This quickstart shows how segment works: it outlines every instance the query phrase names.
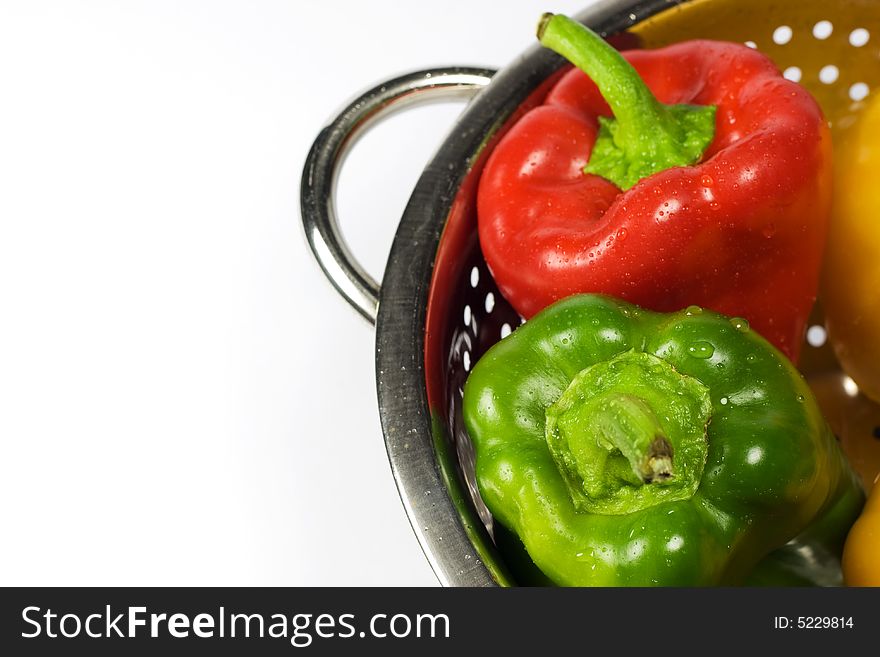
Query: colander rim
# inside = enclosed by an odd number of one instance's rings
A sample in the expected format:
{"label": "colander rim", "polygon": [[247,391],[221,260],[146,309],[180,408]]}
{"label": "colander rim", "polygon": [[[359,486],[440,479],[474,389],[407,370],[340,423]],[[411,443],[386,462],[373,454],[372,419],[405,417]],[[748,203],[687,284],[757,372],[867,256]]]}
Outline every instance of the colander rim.
{"label": "colander rim", "polygon": [[[486,556],[478,551],[471,537],[484,531],[476,516],[463,519],[446,484],[434,442],[434,432],[426,389],[424,360],[427,302],[434,270],[434,260],[445,223],[468,167],[486,143],[536,87],[563,64],[560,57],[534,44],[492,78],[492,82],[472,100],[419,178],[396,231],[380,289],[376,329],[376,377],[379,413],[390,465],[406,512],[430,565],[443,586],[492,586],[506,582],[502,570],[485,563]],[[698,0],[601,0],[575,16],[605,37],[614,35],[671,7]]]}

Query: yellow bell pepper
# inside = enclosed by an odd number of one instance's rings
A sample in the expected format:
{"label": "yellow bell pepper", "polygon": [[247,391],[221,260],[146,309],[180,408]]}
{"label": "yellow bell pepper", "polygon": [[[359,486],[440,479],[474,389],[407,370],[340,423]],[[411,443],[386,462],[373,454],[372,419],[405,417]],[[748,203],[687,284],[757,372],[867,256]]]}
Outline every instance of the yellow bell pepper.
{"label": "yellow bell pepper", "polygon": [[842,562],[845,583],[850,586],[880,586],[880,487],[876,482],[861,515],[850,531],[845,544]]}
{"label": "yellow bell pepper", "polygon": [[822,285],[822,295],[830,341],[843,369],[858,385],[860,391],[876,401],[880,401],[880,95],[873,95],[862,111],[856,124],[846,134],[835,155],[835,189],[834,212],[830,227]]}

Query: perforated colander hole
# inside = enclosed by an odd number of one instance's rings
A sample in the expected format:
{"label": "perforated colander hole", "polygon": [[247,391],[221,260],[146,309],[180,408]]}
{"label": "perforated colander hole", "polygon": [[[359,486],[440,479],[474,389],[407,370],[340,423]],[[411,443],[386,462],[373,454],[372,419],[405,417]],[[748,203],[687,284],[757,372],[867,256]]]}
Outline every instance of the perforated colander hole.
{"label": "perforated colander hole", "polygon": [[470,305],[465,305],[463,313],[463,321],[465,326],[469,328],[473,331],[475,336],[477,332],[477,325],[476,318],[472,310]]}
{"label": "perforated colander hole", "polygon": [[808,344],[813,347],[820,347],[825,344],[827,337],[826,329],[821,325],[814,325],[809,327],[806,334],[806,339]]}
{"label": "perforated colander hole", "polygon": [[847,395],[851,397],[856,397],[859,393],[859,387],[851,377],[845,376],[842,381],[843,388]]}
{"label": "perforated colander hole", "polygon": [[838,67],[832,64],[828,64],[820,69],[819,76],[820,81],[825,84],[832,84],[837,81],[839,75],[839,71]]}
{"label": "perforated colander hole", "polygon": [[495,298],[493,292],[488,292],[485,298],[485,310],[487,314],[491,313],[493,311],[495,304]]}
{"label": "perforated colander hole", "polygon": [[500,335],[501,339],[503,339],[512,333],[512,329],[509,323],[504,323],[501,327],[500,331]]}
{"label": "perforated colander hole", "polygon": [[469,351],[465,350],[462,354],[462,361],[465,371],[470,371],[471,365],[471,357]]}
{"label": "perforated colander hole", "polygon": [[782,25],[775,29],[772,38],[774,42],[779,45],[784,45],[790,42],[793,35],[792,28],[786,25]]}
{"label": "perforated colander hole", "polygon": [[827,20],[823,20],[818,22],[814,25],[812,33],[815,38],[821,40],[827,39],[833,33],[833,26],[831,22]]}
{"label": "perforated colander hole", "polygon": [[799,82],[802,77],[802,72],[800,68],[796,66],[792,66],[785,69],[782,75],[787,79],[793,82]]}
{"label": "perforated colander hole", "polygon": [[869,88],[867,84],[862,82],[857,82],[850,87],[848,93],[850,98],[854,101],[860,101],[865,99],[869,92]]}
{"label": "perforated colander hole", "polygon": [[856,28],[849,34],[849,43],[855,47],[862,47],[868,43],[870,35],[867,29],[863,28]]}
{"label": "perforated colander hole", "polygon": [[753,41],[745,41],[743,44],[752,49],[757,49],[757,44]]}
{"label": "perforated colander hole", "polygon": [[480,276],[479,268],[475,266],[471,269],[470,279],[470,283],[472,288],[476,288],[479,284]]}

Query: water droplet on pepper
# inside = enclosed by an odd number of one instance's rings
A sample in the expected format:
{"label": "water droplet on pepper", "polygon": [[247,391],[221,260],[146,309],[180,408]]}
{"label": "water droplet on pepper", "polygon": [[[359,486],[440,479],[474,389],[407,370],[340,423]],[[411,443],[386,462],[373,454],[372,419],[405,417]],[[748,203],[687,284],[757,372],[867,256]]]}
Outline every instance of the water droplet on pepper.
{"label": "water droplet on pepper", "polygon": [[688,353],[695,358],[703,359],[707,359],[713,356],[715,348],[711,343],[704,341],[699,341],[688,346]]}

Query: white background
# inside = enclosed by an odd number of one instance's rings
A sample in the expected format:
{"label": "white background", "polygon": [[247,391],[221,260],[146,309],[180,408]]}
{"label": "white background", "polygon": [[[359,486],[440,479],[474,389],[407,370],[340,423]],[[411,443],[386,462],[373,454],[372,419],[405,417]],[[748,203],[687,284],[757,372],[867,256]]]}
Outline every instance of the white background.
{"label": "white background", "polygon": [[[0,5],[0,512],[0,585],[433,585],[437,583],[409,526],[387,463],[376,407],[373,329],[337,297],[311,258],[300,225],[297,188],[306,151],[324,123],[349,97],[389,75],[447,63],[501,67],[532,43],[534,26],[542,11],[575,12],[591,0],[397,2],[360,0],[197,2],[3,1]],[[342,175],[340,209],[344,231],[369,270],[379,279],[397,221],[422,168],[461,108],[445,106],[417,110],[378,127],[353,154]]]}

